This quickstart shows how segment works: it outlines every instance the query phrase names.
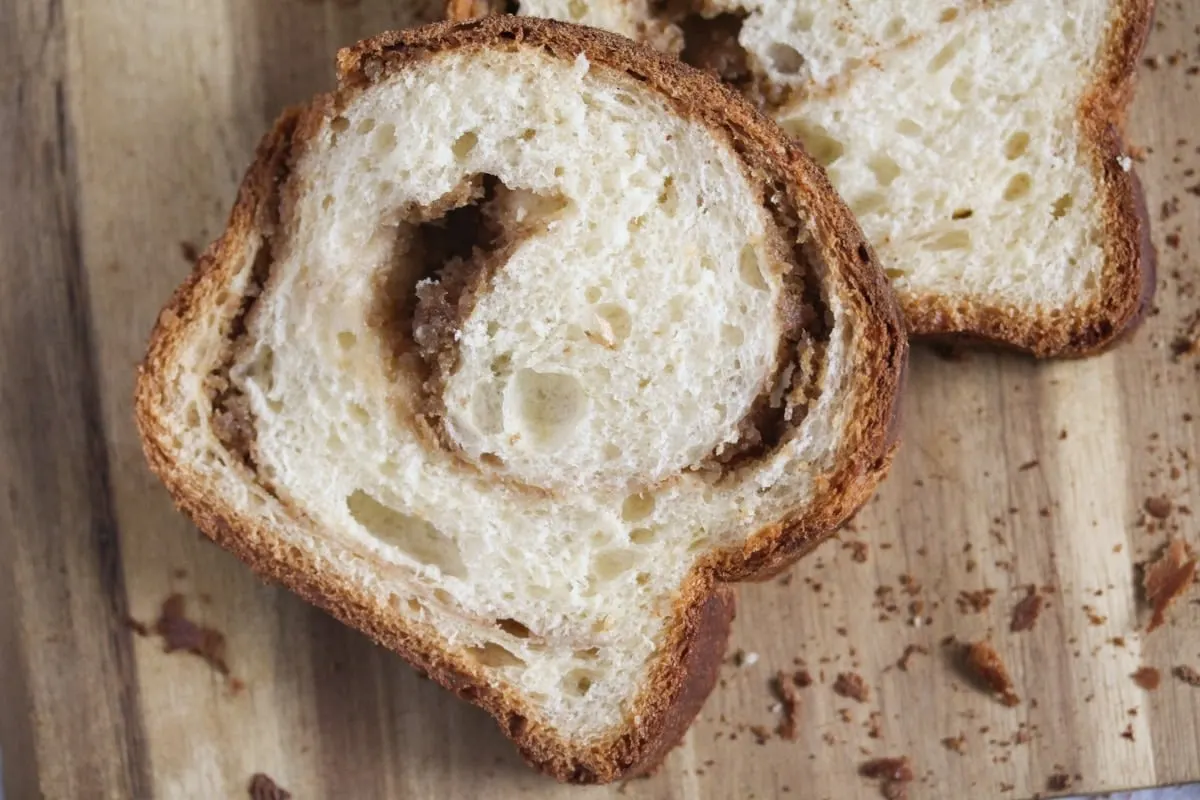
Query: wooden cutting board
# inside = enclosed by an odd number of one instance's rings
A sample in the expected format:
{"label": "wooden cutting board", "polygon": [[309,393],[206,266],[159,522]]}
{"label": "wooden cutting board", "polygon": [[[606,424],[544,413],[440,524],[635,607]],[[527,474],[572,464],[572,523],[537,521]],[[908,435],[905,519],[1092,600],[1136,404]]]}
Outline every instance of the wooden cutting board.
{"label": "wooden cutting board", "polygon": [[[265,586],[181,519],[143,465],[129,409],[134,369],[159,306],[188,270],[196,249],[218,233],[257,138],[280,108],[331,85],[334,49],[361,36],[433,17],[439,2],[422,9],[396,0],[6,0],[0,6],[0,574],[0,745],[10,798],[243,798],[252,773],[267,772],[300,798],[567,797],[573,793],[528,771],[486,716],[417,677],[403,662],[279,589]],[[1029,797],[1063,773],[1077,792],[1200,780],[1200,690],[1170,675],[1175,666],[1200,667],[1200,591],[1175,606],[1165,627],[1147,635],[1137,567],[1176,533],[1200,547],[1200,476],[1190,454],[1199,452],[1200,356],[1174,358],[1171,345],[1200,307],[1193,285],[1200,220],[1200,104],[1196,94],[1200,3],[1169,0],[1160,10],[1130,127],[1147,158],[1141,166],[1161,257],[1158,310],[1132,342],[1111,355],[1073,363],[1038,364],[1016,356],[975,353],[954,361],[920,348],[913,355],[903,450],[883,491],[842,535],[781,580],[742,589],[733,663],[688,738],[657,777],[589,794],[655,798],[878,798],[880,786],[856,774],[867,757],[909,755],[916,773],[913,797]],[[171,593],[182,593],[193,618],[224,633],[238,690],[203,661],[131,632],[127,617],[150,621]],[[946,640],[991,639],[1013,675],[1022,703],[1007,708],[963,680]],[[800,692],[798,740],[771,735],[780,718],[768,681],[779,670],[796,671],[801,658],[816,681]],[[1009,632],[1010,612],[1029,584],[1046,588],[1048,604],[1031,632]],[[840,671],[864,677],[870,693],[862,703],[836,695],[831,685]],[[1146,498],[1163,496],[1174,506],[1166,522],[1144,525]],[[1162,671],[1162,687],[1147,692],[1129,676],[1142,665]],[[961,593],[994,590],[986,610],[959,610]]]}

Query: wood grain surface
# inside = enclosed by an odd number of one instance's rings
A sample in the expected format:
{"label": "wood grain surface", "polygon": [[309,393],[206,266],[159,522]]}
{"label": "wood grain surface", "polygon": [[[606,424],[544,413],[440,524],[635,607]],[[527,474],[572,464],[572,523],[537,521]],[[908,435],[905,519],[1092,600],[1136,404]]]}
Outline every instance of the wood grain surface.
{"label": "wood grain surface", "polygon": [[[393,0],[6,0],[0,4],[0,669],[0,745],[7,798],[239,798],[255,772],[266,772],[300,798],[567,797],[580,793],[529,772],[486,716],[421,679],[400,660],[279,589],[262,585],[246,568],[196,534],[143,466],[129,406],[134,370],[159,307],[190,268],[194,251],[218,234],[256,140],[279,109],[331,85],[333,51],[361,36],[435,17],[439,9]],[[1192,252],[1200,257],[1200,75],[1200,2],[1162,2],[1129,128],[1139,146],[1160,257],[1158,308],[1135,339],[1111,355],[1052,365],[986,352],[950,358],[917,348],[906,407],[904,448],[883,491],[841,536],[779,580],[742,589],[735,647],[743,651],[684,743],[655,778],[585,793],[646,798],[868,798],[880,796],[880,784],[857,776],[858,765],[874,756],[909,755],[916,773],[912,797],[1030,797],[1062,773],[1076,792],[1200,780],[1200,690],[1171,675],[1177,666],[1200,668],[1200,591],[1174,606],[1165,627],[1146,635],[1139,566],[1176,534],[1200,547],[1194,508],[1199,510],[1200,400],[1200,355],[1175,357],[1172,345],[1200,310]],[[226,634],[234,684],[191,654],[164,654],[161,639],[134,634],[126,619],[153,621],[165,596],[182,593],[193,618]],[[959,672],[956,642],[989,637],[1011,671],[1022,703],[1010,709],[977,689]],[[781,718],[768,682],[777,670],[796,671],[800,659],[816,681],[799,692],[799,737],[789,742],[771,734]],[[1009,632],[1010,613],[1032,583],[1049,602],[1031,631]],[[864,703],[834,693],[841,671],[862,675],[870,690]],[[1162,687],[1147,692],[1129,676],[1142,665],[1161,669]],[[1143,511],[1147,497],[1168,497],[1173,512],[1161,523]],[[963,593],[990,590],[990,606],[975,613]]]}

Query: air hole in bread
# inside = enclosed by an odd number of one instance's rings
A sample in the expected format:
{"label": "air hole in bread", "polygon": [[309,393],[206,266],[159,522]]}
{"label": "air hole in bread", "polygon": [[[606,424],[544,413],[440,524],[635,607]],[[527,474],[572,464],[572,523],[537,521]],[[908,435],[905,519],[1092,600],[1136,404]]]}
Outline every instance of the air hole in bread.
{"label": "air hole in bread", "polygon": [[525,625],[514,619],[508,618],[496,619],[496,625],[503,631],[511,636],[520,639],[528,639],[531,635],[530,629]]}
{"label": "air hole in bread", "polygon": [[964,36],[959,34],[942,48],[938,52],[930,61],[928,65],[928,71],[932,73],[939,72],[949,64],[960,51],[965,42]]}
{"label": "air hole in bread", "polygon": [[944,23],[950,22],[958,18],[959,12],[957,8],[950,7],[952,8],[947,8],[942,11],[939,16],[939,22]]}
{"label": "air hole in bread", "polygon": [[352,402],[349,406],[349,412],[352,419],[357,423],[361,425],[365,425],[369,423],[371,418],[370,415],[364,407],[357,403]]}
{"label": "air hole in bread", "polygon": [[428,522],[418,517],[401,512],[384,504],[362,490],[356,490],[346,500],[347,509],[354,520],[371,535],[382,543],[395,547],[420,564],[436,567],[445,575],[462,578],[468,574],[457,544]]}
{"label": "air hole in bread", "polygon": [[845,144],[832,136],[827,129],[819,125],[810,125],[801,120],[796,119],[782,120],[782,125],[787,133],[794,138],[798,139],[811,157],[823,166],[827,167],[838,161],[845,154]]}
{"label": "air hole in bread", "polygon": [[526,662],[508,649],[495,642],[488,642],[482,645],[467,648],[468,655],[481,666],[491,668],[520,667],[525,666]]}
{"label": "air hole in bread", "polygon": [[971,244],[970,232],[964,230],[953,230],[941,234],[923,245],[924,250],[935,252],[969,249]]}
{"label": "air hole in bread", "polygon": [[886,268],[885,273],[886,277],[892,280],[898,279],[906,276],[907,274],[904,270],[893,268]]}
{"label": "air hole in bread", "polygon": [[883,194],[879,192],[869,192],[859,196],[850,202],[850,208],[856,216],[864,216],[878,211],[886,205],[887,197]]}
{"label": "air hole in bread", "polygon": [[590,661],[597,659],[599,655],[599,648],[595,647],[576,650],[572,653],[573,660]]}
{"label": "air hole in bread", "polygon": [[902,118],[896,125],[897,132],[903,135],[911,138],[921,136],[924,132],[923,127],[913,120],[909,118]]}
{"label": "air hole in bread", "polygon": [[1032,177],[1027,173],[1018,173],[1011,178],[1005,188],[1003,194],[1003,199],[1010,202],[1019,200],[1028,195],[1032,187]]}
{"label": "air hole in bread", "polygon": [[1004,155],[1009,160],[1015,160],[1026,153],[1030,140],[1030,136],[1027,132],[1019,131],[1010,136],[1006,141],[1004,145]]}
{"label": "air hole in bread", "polygon": [[343,350],[352,350],[357,344],[358,339],[355,333],[348,331],[342,331],[338,333],[336,338],[338,346]]}
{"label": "air hole in bread", "polygon": [[951,215],[951,219],[956,220],[962,220],[971,218],[973,215],[973,209],[967,208],[961,208],[953,211]]}
{"label": "air hole in bread", "polygon": [[1074,199],[1072,193],[1066,193],[1055,200],[1052,206],[1052,214],[1056,219],[1064,217],[1071,209],[1074,203]]}
{"label": "air hole in bread", "polygon": [[411,597],[407,599],[406,604],[409,610],[414,613],[419,614],[425,611],[424,605],[418,600]]}
{"label": "air hole in bread", "polygon": [[655,499],[653,494],[648,492],[629,494],[622,503],[621,518],[627,522],[636,522],[645,519],[651,515],[655,508]]}
{"label": "air hole in bread", "polygon": [[567,692],[576,696],[583,696],[587,694],[598,676],[593,672],[589,670],[576,669],[567,673],[563,680],[563,687]]}
{"label": "air hole in bread", "polygon": [[607,303],[598,307],[596,312],[601,326],[601,336],[609,347],[618,348],[629,336],[632,331],[632,317],[626,308],[620,305],[612,303]]}
{"label": "air hole in bread", "polygon": [[799,73],[804,66],[805,60],[802,54],[794,48],[784,43],[776,42],[769,46],[768,55],[774,69],[784,75],[793,75]]}
{"label": "air hole in bread", "polygon": [[186,414],[186,425],[190,428],[195,428],[199,426],[200,422],[200,415],[197,407],[193,404],[188,406]]}
{"label": "air hole in bread", "polygon": [[512,423],[505,427],[520,435],[526,444],[540,450],[553,450],[566,442],[589,411],[589,399],[579,379],[566,373],[544,372],[526,368],[518,371],[505,393],[505,418]]}
{"label": "air hole in bread", "polygon": [[726,324],[722,324],[721,329],[721,339],[724,344],[735,346],[739,346],[743,344],[745,340],[745,334],[743,329],[737,326]]}
{"label": "air hole in bread", "polygon": [[331,139],[331,143],[334,147],[337,145],[341,134],[349,129],[349,122],[344,116],[337,116],[332,119],[330,123],[330,128],[332,132]]}
{"label": "air hole in bread", "polygon": [[571,21],[577,22],[585,17],[588,11],[588,5],[581,0],[569,0],[567,6],[568,14]]}
{"label": "air hole in bread", "polygon": [[322,200],[322,210],[329,210],[334,204],[335,200],[333,194],[326,194]]}
{"label": "air hole in bread", "polygon": [[742,247],[739,257],[739,275],[742,281],[748,285],[761,291],[767,291],[769,287],[763,274],[758,254],[753,246],[748,244]]}
{"label": "air hole in bread", "polygon": [[355,130],[357,134],[362,135],[368,134],[375,128],[376,120],[370,117],[366,117],[360,121]]}
{"label": "air hole in bread", "polygon": [[593,557],[590,574],[592,584],[607,583],[612,581],[631,570],[637,564],[638,556],[634,551],[626,549],[607,549],[599,552]]}
{"label": "air hole in bread", "polygon": [[1077,31],[1077,26],[1075,20],[1071,18],[1066,18],[1062,24],[1062,30],[1065,36],[1069,38],[1074,36]]}
{"label": "air hole in bread", "polygon": [[446,606],[450,606],[456,604],[453,597],[447,590],[440,588],[435,588],[433,592],[434,599]]}
{"label": "air hole in bread", "polygon": [[386,123],[375,128],[373,132],[371,145],[374,152],[377,156],[383,156],[388,154],[395,150],[398,144],[395,125],[391,123]]}
{"label": "air hole in bread", "polygon": [[868,166],[878,182],[884,186],[890,186],[903,171],[899,164],[885,154],[877,154],[869,159]]}
{"label": "air hole in bread", "polygon": [[673,176],[668,175],[664,178],[662,188],[657,199],[658,204],[662,207],[669,216],[674,216],[678,207],[678,195]]}
{"label": "air hole in bread", "polygon": [[629,535],[630,542],[636,545],[643,546],[653,542],[657,539],[658,531],[652,528],[640,527],[632,529]]}
{"label": "air hole in bread", "polygon": [[452,145],[452,151],[456,159],[462,161],[473,151],[477,144],[478,140],[477,134],[472,131],[468,131],[459,136]]}
{"label": "air hole in bread", "polygon": [[902,35],[906,27],[907,23],[905,17],[894,17],[886,24],[883,33],[885,38],[894,39]]}
{"label": "air hole in bread", "polygon": [[958,75],[951,84],[950,91],[952,96],[961,103],[966,103],[970,98],[973,83],[970,77],[965,75]]}
{"label": "air hole in bread", "polygon": [[607,461],[615,461],[622,456],[622,452],[619,446],[612,443],[605,443],[602,449],[604,457]]}

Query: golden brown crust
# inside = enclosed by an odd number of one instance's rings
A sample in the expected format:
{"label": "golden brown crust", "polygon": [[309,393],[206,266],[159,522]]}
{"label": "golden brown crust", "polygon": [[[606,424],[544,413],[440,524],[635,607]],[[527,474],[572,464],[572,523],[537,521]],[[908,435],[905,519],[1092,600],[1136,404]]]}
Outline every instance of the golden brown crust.
{"label": "golden brown crust", "polygon": [[[900,313],[871,249],[823,174],[774,124],[758,115],[745,100],[707,76],[611,34],[556,22],[514,17],[497,17],[455,25],[445,23],[381,36],[339,53],[340,92],[315,99],[308,108],[286,112],[265,140],[245,180],[224,236],[208,250],[158,320],[136,388],[136,414],[147,458],[181,508],[208,535],[266,577],[279,582],[397,652],[445,686],[491,713],[531,763],[561,780],[583,783],[607,782],[652,768],[681,737],[715,682],[733,614],[732,594],[722,584],[779,568],[818,543],[867,498],[884,473],[894,450],[898,395],[907,352]],[[565,740],[537,720],[525,700],[443,641],[436,631],[396,612],[310,553],[284,543],[287,539],[267,522],[233,511],[189,464],[178,461],[167,419],[175,386],[170,375],[186,345],[217,308],[232,320],[236,312],[223,297],[232,279],[265,247],[278,206],[290,203],[286,171],[328,117],[369,84],[445,50],[536,48],[573,62],[581,52],[595,68],[615,69],[644,83],[684,113],[732,140],[755,184],[767,191],[785,192],[811,234],[812,262],[828,265],[825,286],[835,285],[840,304],[853,319],[862,344],[847,367],[848,397],[858,405],[821,494],[827,501],[807,516],[787,520],[750,536],[744,545],[713,553],[683,583],[667,628],[666,642],[625,725],[599,741],[583,743]]]}
{"label": "golden brown crust", "polygon": [[[1150,240],[1150,224],[1142,188],[1129,162],[1120,129],[1127,107],[1132,99],[1136,67],[1151,26],[1155,0],[1116,0],[1094,79],[1085,92],[1078,109],[1083,142],[1099,190],[1104,231],[1104,262],[1100,284],[1092,297],[1074,307],[1032,314],[1024,307],[990,305],[976,298],[900,291],[899,296],[911,336],[936,340],[952,339],[967,344],[987,344],[1024,351],[1039,357],[1071,357],[1095,354],[1134,332],[1151,304],[1156,283],[1155,253]],[[448,5],[448,19],[467,19],[500,12],[504,6],[496,0],[456,0]]]}

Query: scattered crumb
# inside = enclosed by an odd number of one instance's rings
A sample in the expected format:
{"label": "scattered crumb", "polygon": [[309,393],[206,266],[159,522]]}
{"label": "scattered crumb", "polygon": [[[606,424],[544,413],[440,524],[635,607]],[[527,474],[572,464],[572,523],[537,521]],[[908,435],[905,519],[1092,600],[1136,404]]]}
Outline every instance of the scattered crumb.
{"label": "scattered crumb", "polygon": [[810,673],[805,669],[799,669],[792,676],[792,680],[796,687],[801,688],[806,688],[812,685],[814,681]]}
{"label": "scattered crumb", "polygon": [[1193,668],[1187,665],[1178,665],[1172,671],[1174,676],[1188,685],[1194,687],[1200,688],[1200,672]]}
{"label": "scattered crumb", "polygon": [[1032,629],[1043,607],[1044,599],[1037,591],[1036,586],[1030,583],[1025,597],[1017,603],[1013,610],[1010,625],[1010,632],[1020,632],[1027,631]]}
{"label": "scattered crumb", "polygon": [[734,653],[733,662],[736,667],[752,666],[759,661],[759,655],[755,652],[749,652],[739,649]]}
{"label": "scattered crumb", "polygon": [[1135,741],[1132,723],[1129,723],[1125,729],[1121,734],[1121,737],[1129,740],[1130,741]]}
{"label": "scattered crumb", "polygon": [[1164,624],[1166,610],[1174,601],[1188,589],[1194,580],[1197,566],[1196,558],[1191,555],[1185,542],[1177,538],[1169,544],[1159,559],[1145,568],[1143,586],[1146,601],[1152,607],[1152,618],[1145,631],[1150,632]]}
{"label": "scattered crumb", "polygon": [[795,740],[797,737],[799,698],[795,687],[783,671],[779,671],[772,682],[772,687],[779,698],[783,717],[776,730],[777,735],[786,740]]}
{"label": "scattered crumb", "polygon": [[136,634],[142,637],[148,637],[151,632],[148,626],[137,620],[129,617],[126,621],[126,625]]}
{"label": "scattered crumb", "polygon": [[960,613],[981,613],[989,607],[996,590],[987,588],[976,591],[961,591],[956,601]]}
{"label": "scattered crumb", "polygon": [[881,712],[875,711],[869,714],[867,722],[867,729],[868,737],[874,739],[882,739],[882,733],[883,717]]}
{"label": "scattered crumb", "polygon": [[882,795],[889,800],[904,800],[907,796],[907,784],[913,781],[915,777],[910,764],[908,756],[900,757],[878,758],[865,762],[859,766],[859,774],[865,778],[882,781],[881,788]]}
{"label": "scattered crumb", "polygon": [[1161,682],[1161,675],[1159,670],[1153,667],[1143,666],[1133,673],[1131,677],[1142,688],[1149,691],[1157,690]]}
{"label": "scattered crumb", "polygon": [[1071,776],[1066,773],[1055,773],[1050,776],[1047,781],[1047,789],[1051,791],[1063,791],[1069,789],[1072,784]]}
{"label": "scattered crumb", "polygon": [[978,641],[967,646],[964,655],[964,664],[969,673],[980,683],[993,693],[997,695],[1003,704],[1010,707],[1017,705],[1020,701],[1014,690],[1013,683],[1005,666],[999,655],[988,641]]}
{"label": "scattered crumb", "polygon": [[1023,472],[1038,467],[1040,462],[1036,459],[1023,463],[1018,468],[1018,472]]}
{"label": "scattered crumb", "polygon": [[1173,510],[1173,506],[1170,500],[1162,495],[1157,497],[1149,497],[1145,499],[1143,507],[1147,514],[1156,519],[1163,520],[1168,518]]}
{"label": "scattered crumb", "polygon": [[919,645],[911,644],[906,646],[902,655],[895,665],[902,671],[908,672],[909,662],[914,654],[928,655],[929,651],[926,647]]}
{"label": "scattered crumb", "polygon": [[190,265],[194,265],[199,258],[200,254],[199,248],[193,243],[183,239],[179,244],[180,253],[184,260]]}
{"label": "scattered crumb", "polygon": [[838,674],[833,687],[834,693],[861,703],[869,700],[869,688],[862,677],[855,673],[848,673],[844,672]]}
{"label": "scattered crumb", "polygon": [[964,734],[960,733],[957,737],[947,737],[942,739],[941,742],[946,749],[961,755],[965,754],[966,744],[966,739]]}
{"label": "scattered crumb", "polygon": [[1107,617],[1103,615],[1100,615],[1094,607],[1084,604],[1082,608],[1088,618],[1091,625],[1097,627],[1102,626],[1107,622]]}
{"label": "scattered crumb", "polygon": [[[202,658],[215,670],[225,676],[229,676],[230,671],[225,659],[226,643],[224,635],[215,629],[197,624],[186,617],[186,601],[183,595],[174,592],[163,601],[159,616],[151,630],[163,639],[165,653],[184,651]],[[152,632],[144,623],[131,619],[126,622],[138,635],[147,636]]]}
{"label": "scattered crumb", "polygon": [[851,550],[851,559],[857,563],[864,563],[868,560],[869,544],[864,541],[854,540],[843,543],[843,548]]}
{"label": "scattered crumb", "polygon": [[751,725],[748,730],[754,736],[756,744],[763,745],[770,739],[771,735],[770,731],[765,726],[759,725]]}
{"label": "scattered crumb", "polygon": [[291,800],[292,794],[281,787],[270,777],[263,773],[256,773],[252,777],[248,787],[249,797],[253,800]]}

